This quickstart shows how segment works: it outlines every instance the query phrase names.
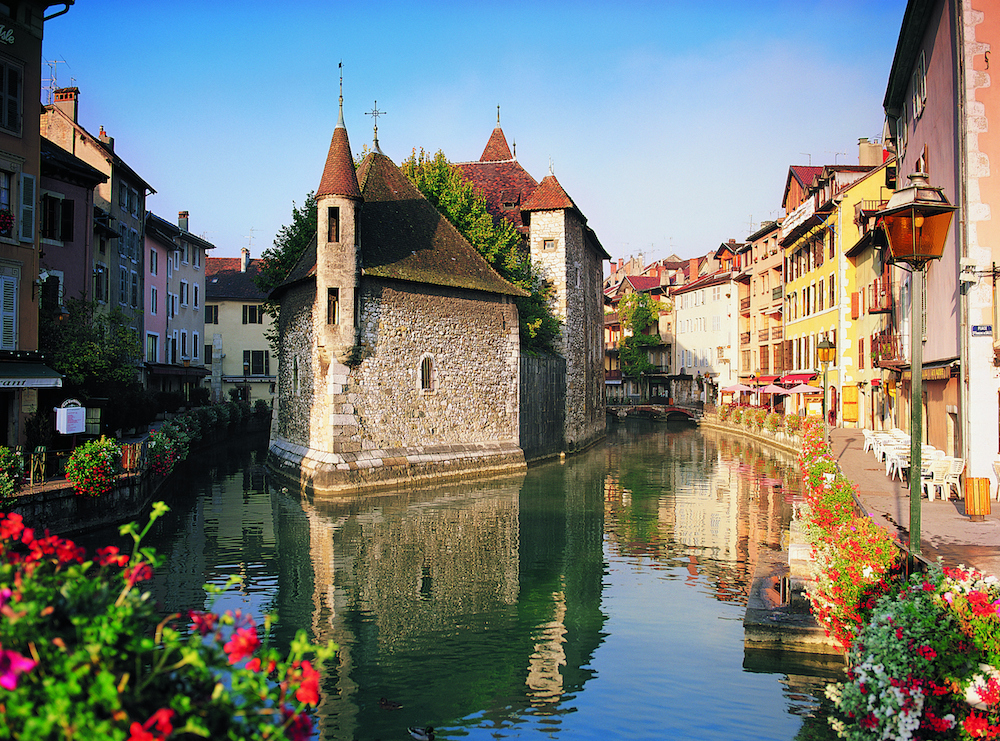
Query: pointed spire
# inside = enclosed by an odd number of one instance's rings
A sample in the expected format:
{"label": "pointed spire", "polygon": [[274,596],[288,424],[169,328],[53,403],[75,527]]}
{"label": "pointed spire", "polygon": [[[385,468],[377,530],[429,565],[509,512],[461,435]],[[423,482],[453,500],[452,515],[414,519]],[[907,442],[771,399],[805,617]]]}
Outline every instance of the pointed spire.
{"label": "pointed spire", "polygon": [[512,160],[513,156],[507,142],[503,132],[498,123],[497,127],[493,131],[480,159],[481,162],[496,161],[503,161]]}
{"label": "pointed spire", "polygon": [[385,115],[386,112],[379,110],[377,106],[377,100],[376,100],[372,111],[366,113],[366,115],[372,115],[374,122],[374,151],[382,155],[383,153],[380,148],[378,138],[378,133],[377,120],[380,115]]}
{"label": "pointed spire", "polygon": [[357,181],[354,164],[343,114],[342,74],[341,76],[341,92],[339,100],[339,118],[333,133],[328,154],[320,184],[315,193],[317,199],[323,196],[336,195],[359,199],[361,196]]}

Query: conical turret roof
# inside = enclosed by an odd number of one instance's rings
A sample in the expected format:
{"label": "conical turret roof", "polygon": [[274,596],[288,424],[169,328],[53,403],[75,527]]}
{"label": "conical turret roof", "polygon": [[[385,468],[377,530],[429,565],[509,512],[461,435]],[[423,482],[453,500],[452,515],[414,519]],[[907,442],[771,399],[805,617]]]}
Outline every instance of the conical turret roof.
{"label": "conical turret roof", "polygon": [[360,199],[361,194],[359,189],[352,155],[347,132],[343,119],[343,111],[341,106],[340,117],[333,133],[329,150],[320,184],[315,194],[317,199],[323,196],[334,195]]}
{"label": "conical turret roof", "polygon": [[498,125],[493,131],[480,159],[481,162],[490,162],[512,160],[513,156],[509,147],[502,129]]}

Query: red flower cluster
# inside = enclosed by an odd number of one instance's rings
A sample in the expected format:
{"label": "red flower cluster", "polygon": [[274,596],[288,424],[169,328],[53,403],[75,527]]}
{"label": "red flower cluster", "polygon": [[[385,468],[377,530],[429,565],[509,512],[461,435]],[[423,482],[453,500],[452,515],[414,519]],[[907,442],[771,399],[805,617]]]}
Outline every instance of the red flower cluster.
{"label": "red flower cluster", "polygon": [[173,731],[172,721],[175,713],[172,709],[160,708],[144,723],[133,722],[130,727],[130,735],[127,741],[160,741],[167,738]]}
{"label": "red flower cluster", "polygon": [[995,739],[1000,738],[1000,726],[990,724],[987,717],[979,715],[973,711],[969,715],[962,723],[964,729],[972,738]]}

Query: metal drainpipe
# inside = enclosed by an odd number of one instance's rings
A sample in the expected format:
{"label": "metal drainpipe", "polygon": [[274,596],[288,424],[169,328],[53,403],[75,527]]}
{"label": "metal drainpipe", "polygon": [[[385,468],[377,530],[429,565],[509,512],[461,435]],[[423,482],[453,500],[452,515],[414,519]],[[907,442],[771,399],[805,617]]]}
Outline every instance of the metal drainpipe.
{"label": "metal drainpipe", "polygon": [[[957,71],[958,109],[958,203],[959,207],[956,239],[959,261],[968,255],[966,220],[968,211],[966,120],[966,98],[965,39],[962,7],[966,0],[952,0],[954,26],[956,30],[955,61]],[[960,417],[961,455],[967,463],[966,473],[970,472],[969,460],[971,427],[969,416],[969,402],[970,396],[969,381],[968,316],[969,310],[967,288],[959,282],[960,327],[959,331],[960,371]]]}
{"label": "metal drainpipe", "polygon": [[51,20],[68,12],[71,6],[74,4],[75,0],[69,0],[63,3],[63,9],[51,15],[47,16],[43,16],[43,23]]}

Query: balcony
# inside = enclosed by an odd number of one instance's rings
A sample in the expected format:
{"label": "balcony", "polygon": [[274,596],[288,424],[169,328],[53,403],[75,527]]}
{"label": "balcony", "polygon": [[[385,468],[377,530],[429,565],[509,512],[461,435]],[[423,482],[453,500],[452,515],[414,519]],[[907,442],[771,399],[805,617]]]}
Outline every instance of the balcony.
{"label": "balcony", "polygon": [[779,286],[772,289],[772,301],[781,301],[783,297],[783,287]]}
{"label": "balcony", "polygon": [[749,345],[751,333],[749,332],[744,332],[740,334],[740,344],[741,346],[745,345]]}
{"label": "balcony", "polygon": [[606,381],[622,381],[622,373],[620,369],[614,370],[605,370],[605,377]]}
{"label": "balcony", "polygon": [[892,297],[891,286],[887,276],[884,275],[876,279],[868,288],[868,309],[869,313],[892,313]]}
{"label": "balcony", "polygon": [[783,326],[776,326],[771,329],[771,339],[777,341],[783,340]]}
{"label": "balcony", "polygon": [[767,342],[770,337],[770,329],[763,329],[758,331],[758,338],[759,342]]}
{"label": "balcony", "polygon": [[751,299],[749,296],[740,300],[740,309],[741,313],[748,313],[750,309]]}
{"label": "balcony", "polygon": [[904,350],[900,335],[891,333],[877,334],[871,338],[872,367],[893,367],[906,362]]}

